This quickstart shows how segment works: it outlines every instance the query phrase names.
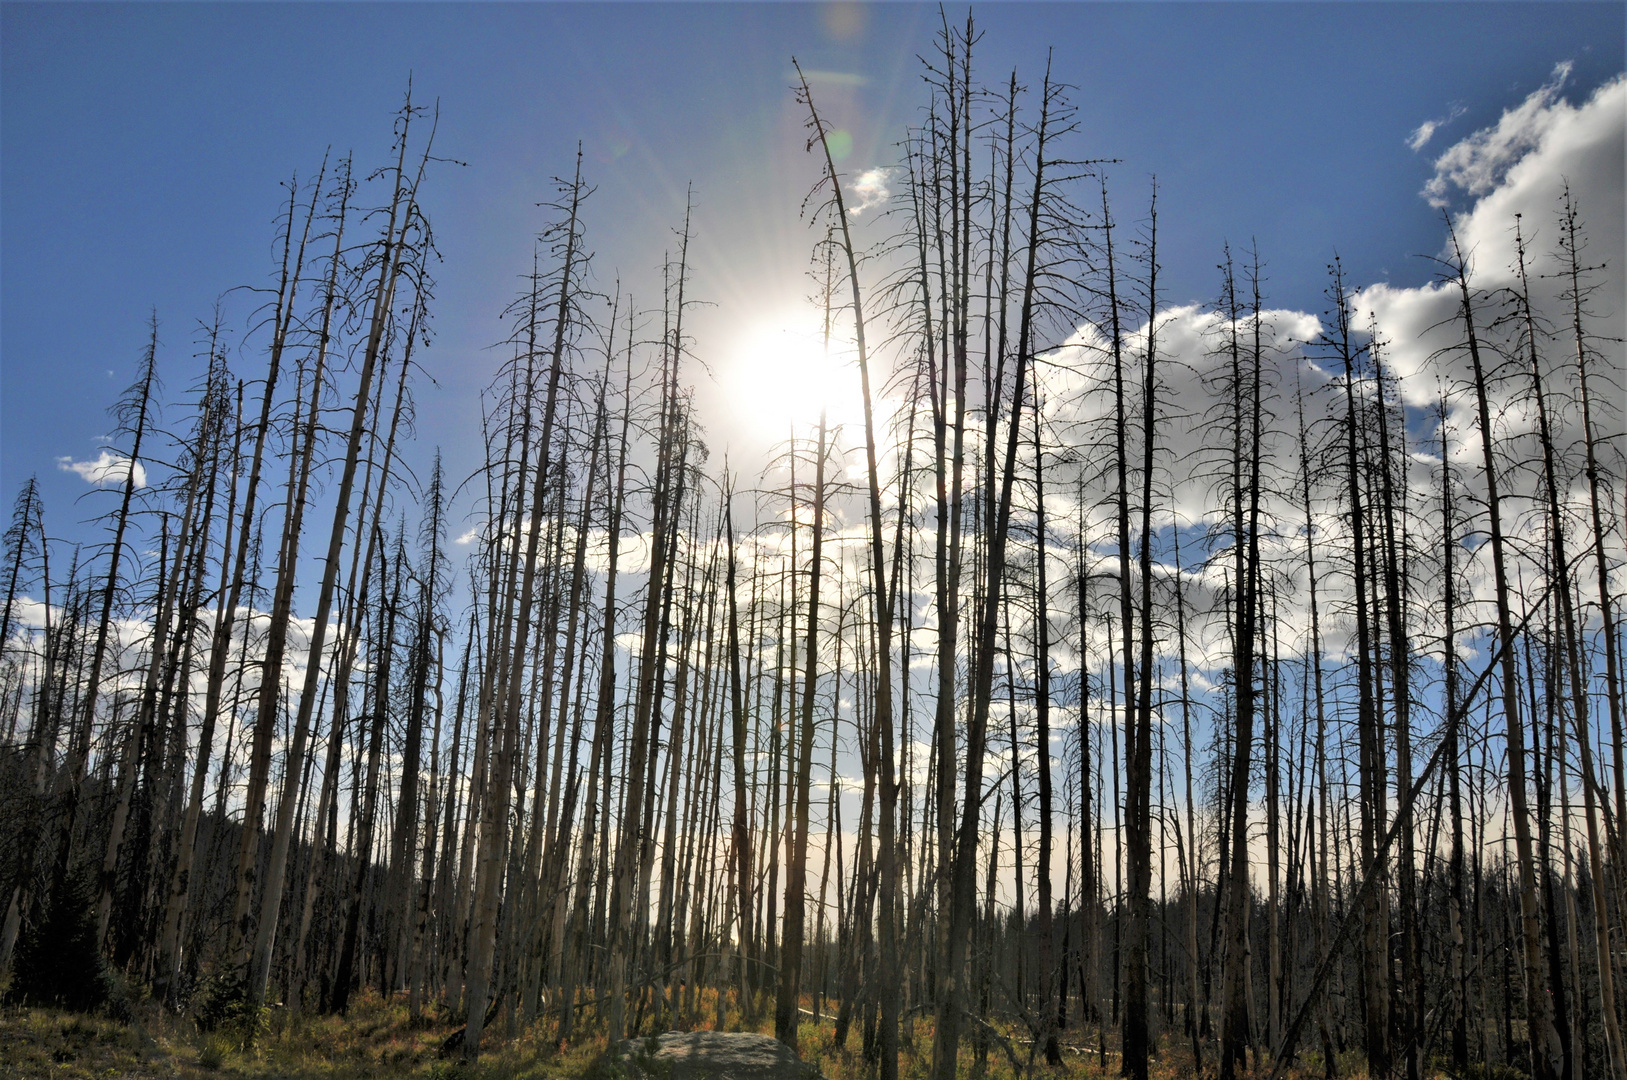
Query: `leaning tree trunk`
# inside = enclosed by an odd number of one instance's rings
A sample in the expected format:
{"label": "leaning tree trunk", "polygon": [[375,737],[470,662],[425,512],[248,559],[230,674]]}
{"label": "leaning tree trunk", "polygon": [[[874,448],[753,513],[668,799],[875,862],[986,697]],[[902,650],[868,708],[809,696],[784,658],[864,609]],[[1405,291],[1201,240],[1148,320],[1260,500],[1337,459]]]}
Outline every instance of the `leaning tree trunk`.
{"label": "leaning tree trunk", "polygon": [[806,640],[804,658],[804,683],[800,724],[790,853],[788,858],[776,1018],[776,1037],[795,1051],[798,1043],[799,1008],[805,914],[805,897],[810,818],[810,793],[812,754],[814,746],[814,715],[818,662],[819,595],[822,566],[825,487],[826,426],[823,410],[817,435]]}
{"label": "leaning tree trunk", "polygon": [[374,290],[370,325],[352,415],[352,421],[314,618],[304,681],[284,770],[284,783],[247,971],[246,999],[251,1010],[262,1004],[271,961],[305,755],[322,672],[322,657],[325,649],[342,547],[348,524],[350,501],[363,438],[367,431],[368,404],[372,381],[383,347],[397,287],[407,268],[409,231],[419,226],[417,195],[433,141],[433,128],[415,178],[407,185],[403,167],[412,106],[408,100],[395,170],[395,191],[379,256],[379,278]]}
{"label": "leaning tree trunk", "polygon": [[577,214],[584,191],[580,175],[581,153],[579,149],[571,192],[565,254],[556,313],[551,364],[538,447],[538,460],[509,669],[504,700],[499,704],[498,719],[502,727],[481,824],[481,851],[476,876],[466,995],[467,1014],[463,1054],[466,1061],[477,1060],[490,988],[490,970],[496,939],[499,893],[506,842],[508,807],[517,739],[524,666],[531,625],[538,546],[549,478],[550,451],[572,302],[579,237]]}
{"label": "leaning tree trunk", "polygon": [[1498,640],[1501,646],[1502,704],[1505,717],[1510,809],[1515,835],[1521,933],[1531,1061],[1534,1080],[1557,1080],[1564,1055],[1551,1013],[1547,988],[1543,985],[1544,953],[1540,932],[1540,913],[1527,791],[1525,731],[1520,712],[1518,673],[1512,644],[1513,628],[1498,477],[1491,424],[1488,384],[1475,324],[1472,292],[1468,283],[1468,269],[1449,216],[1447,220],[1455,257],[1448,266],[1460,296],[1459,312],[1472,365],[1493,564]]}

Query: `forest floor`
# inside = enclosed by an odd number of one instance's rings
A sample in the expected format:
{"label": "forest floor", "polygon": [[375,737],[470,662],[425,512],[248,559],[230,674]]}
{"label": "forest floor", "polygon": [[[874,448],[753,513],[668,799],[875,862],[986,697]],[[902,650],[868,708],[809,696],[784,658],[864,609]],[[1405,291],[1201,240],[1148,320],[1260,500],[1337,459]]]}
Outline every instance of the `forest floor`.
{"label": "forest floor", "polygon": [[[414,1022],[403,1003],[382,1001],[371,993],[355,1004],[346,1017],[274,1013],[252,1048],[244,1049],[240,1038],[221,1032],[202,1032],[189,1020],[164,1014],[150,1003],[136,1006],[128,1021],[34,1007],[0,1006],[0,1080],[15,1078],[133,1078],[338,1080],[415,1077],[430,1080],[573,1080],[587,1075],[606,1047],[604,1036],[586,1039],[559,1052],[537,1029],[509,1040],[492,1037],[477,1066],[463,1065],[455,1050],[443,1056],[442,1045],[457,1025],[427,1017]],[[981,1075],[970,1047],[962,1053],[962,1073],[970,1080],[1026,1080],[1053,1077],[1091,1080],[1118,1076],[1118,1058],[1066,1044],[1062,1068],[1048,1070],[1039,1059],[1028,1067],[1025,1040],[1008,1051],[993,1043]],[[857,1029],[846,1052],[833,1046],[831,1018],[817,1024],[806,1012],[799,1039],[804,1058],[828,1080],[863,1080],[874,1073],[862,1060]],[[905,1046],[900,1063],[901,1080],[924,1080],[929,1068],[931,1029],[917,1022],[912,1046]],[[1153,1064],[1152,1076],[1160,1080],[1194,1076],[1190,1050],[1168,1040]],[[1319,1060],[1307,1059],[1289,1073],[1300,1080],[1325,1075]],[[1349,1055],[1337,1073],[1345,1080],[1361,1080],[1365,1073],[1357,1056]]]}

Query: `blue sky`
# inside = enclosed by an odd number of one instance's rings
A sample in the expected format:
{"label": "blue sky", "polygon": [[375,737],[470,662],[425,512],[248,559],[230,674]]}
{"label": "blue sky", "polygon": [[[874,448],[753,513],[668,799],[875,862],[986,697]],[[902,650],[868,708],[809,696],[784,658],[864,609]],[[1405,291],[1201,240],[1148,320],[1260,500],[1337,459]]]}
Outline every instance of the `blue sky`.
{"label": "blue sky", "polygon": [[[282,180],[313,172],[326,148],[355,150],[359,163],[381,163],[409,71],[420,100],[440,99],[439,152],[468,164],[440,168],[426,198],[443,257],[433,315],[437,340],[423,361],[439,385],[419,388],[418,457],[443,444],[454,476],[475,465],[478,395],[499,358],[488,347],[507,332],[497,315],[515,295],[550,186],[582,139],[593,196],[587,230],[602,288],[619,272],[633,292],[651,298],[691,180],[696,193],[695,294],[711,305],[695,315],[696,352],[720,371],[743,326],[796,308],[812,237],[797,212],[817,165],[802,152],[801,116],[787,87],[792,54],[808,69],[850,76],[818,87],[829,118],[854,135],[849,170],[893,163],[897,141],[924,101],[917,56],[930,50],[938,9],[912,5],[216,5],[0,5],[0,499],[36,471],[44,481],[51,532],[66,536],[85,482],[56,461],[95,457],[114,395],[130,380],[153,307],[161,320],[161,371],[174,397],[192,381],[194,327],[227,288],[269,283]],[[1077,87],[1083,153],[1121,159],[1112,176],[1119,218],[1140,216],[1150,174],[1158,174],[1166,301],[1179,304],[1213,297],[1221,242],[1259,240],[1272,304],[1320,312],[1324,265],[1337,248],[1357,282],[1422,283],[1441,238],[1438,216],[1419,195],[1439,149],[1488,124],[1544,82],[1559,61],[1575,62],[1569,86],[1579,98],[1624,68],[1624,8],[1618,4],[987,4],[975,12],[985,34],[975,63],[991,84],[1015,67],[1036,87],[1051,45],[1059,78]],[[753,436],[730,415],[727,395],[696,372],[714,440],[749,458]],[[1421,123],[1457,114],[1418,152],[1406,140]],[[249,305],[238,295],[228,324],[241,338]]]}

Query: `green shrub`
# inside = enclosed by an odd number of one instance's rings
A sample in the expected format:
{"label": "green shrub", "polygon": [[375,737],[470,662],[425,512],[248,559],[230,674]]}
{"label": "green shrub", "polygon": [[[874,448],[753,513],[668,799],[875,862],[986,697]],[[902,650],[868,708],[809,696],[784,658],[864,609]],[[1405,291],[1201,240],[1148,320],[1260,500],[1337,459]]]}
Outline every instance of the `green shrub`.
{"label": "green shrub", "polygon": [[211,1071],[218,1070],[224,1063],[227,1055],[231,1048],[229,1040],[219,1033],[212,1033],[206,1036],[199,1051],[198,1063],[201,1068]]}
{"label": "green shrub", "polygon": [[108,1005],[115,995],[116,986],[97,941],[95,914],[82,880],[63,888],[62,893],[51,903],[44,918],[28,930],[19,943],[15,960],[11,994],[26,1003],[60,1008],[88,1013]]}

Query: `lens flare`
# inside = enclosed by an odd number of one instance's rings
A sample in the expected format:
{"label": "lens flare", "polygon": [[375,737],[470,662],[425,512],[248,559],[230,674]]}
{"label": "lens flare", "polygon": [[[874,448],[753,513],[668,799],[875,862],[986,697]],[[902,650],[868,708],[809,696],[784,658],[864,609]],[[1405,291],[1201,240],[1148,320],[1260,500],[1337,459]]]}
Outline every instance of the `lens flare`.
{"label": "lens flare", "polygon": [[823,408],[831,425],[862,425],[863,411],[858,374],[849,345],[837,339],[826,348],[820,321],[811,314],[797,314],[747,327],[733,353],[728,378],[730,398],[742,415],[766,437],[783,436],[788,425],[800,429],[816,423]]}

